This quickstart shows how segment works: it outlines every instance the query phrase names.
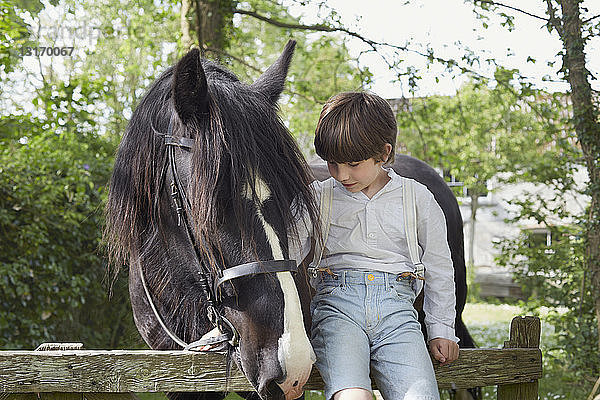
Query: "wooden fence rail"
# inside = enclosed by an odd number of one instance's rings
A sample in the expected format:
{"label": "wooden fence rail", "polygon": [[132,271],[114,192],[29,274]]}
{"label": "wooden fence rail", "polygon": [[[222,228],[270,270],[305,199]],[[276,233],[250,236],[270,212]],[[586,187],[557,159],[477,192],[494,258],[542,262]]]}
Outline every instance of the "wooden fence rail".
{"label": "wooden fence rail", "polygon": [[[73,400],[85,398],[89,400],[124,400],[132,392],[247,391],[252,389],[246,378],[234,367],[226,380],[224,355],[178,351],[132,350],[63,350],[59,351],[0,351],[0,400]],[[539,347],[540,321],[535,317],[517,317],[511,322],[510,337],[503,349],[462,349],[458,360],[447,366],[434,365],[440,389],[467,388],[482,386],[498,386],[498,400],[537,400],[538,387],[537,382],[542,373],[542,359]],[[314,371],[306,386],[306,390],[320,390],[323,384],[318,372]]]}

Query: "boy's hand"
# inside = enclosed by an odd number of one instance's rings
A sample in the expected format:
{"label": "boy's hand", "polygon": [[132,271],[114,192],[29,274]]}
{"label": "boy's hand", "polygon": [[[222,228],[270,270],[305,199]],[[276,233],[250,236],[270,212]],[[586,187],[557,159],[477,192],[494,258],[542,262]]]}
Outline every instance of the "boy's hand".
{"label": "boy's hand", "polygon": [[454,361],[458,358],[459,352],[459,347],[457,343],[448,339],[442,338],[432,339],[429,343],[429,348],[431,353],[435,359],[439,361],[442,366],[450,363]]}

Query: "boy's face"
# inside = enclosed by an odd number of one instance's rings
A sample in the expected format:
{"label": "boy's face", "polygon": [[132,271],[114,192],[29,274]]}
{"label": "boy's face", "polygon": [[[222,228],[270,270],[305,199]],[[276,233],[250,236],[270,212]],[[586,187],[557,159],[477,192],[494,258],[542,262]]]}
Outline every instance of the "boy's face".
{"label": "boy's face", "polygon": [[387,173],[382,167],[382,162],[371,158],[357,162],[339,164],[331,161],[327,163],[329,171],[332,177],[342,184],[349,191],[355,193],[361,191],[370,198],[380,190],[389,180]]}

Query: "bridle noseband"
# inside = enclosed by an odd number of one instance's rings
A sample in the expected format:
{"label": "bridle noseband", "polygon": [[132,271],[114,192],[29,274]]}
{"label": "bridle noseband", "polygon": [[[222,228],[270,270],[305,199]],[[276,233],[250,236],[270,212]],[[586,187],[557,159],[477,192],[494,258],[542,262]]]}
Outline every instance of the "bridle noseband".
{"label": "bridle noseband", "polygon": [[[155,316],[163,329],[169,337],[186,350],[193,350],[197,351],[203,347],[226,342],[235,348],[239,343],[239,334],[233,325],[220,311],[222,304],[219,294],[221,286],[226,282],[237,278],[261,274],[283,272],[297,272],[298,268],[295,261],[290,259],[258,261],[243,264],[220,270],[221,275],[215,280],[203,261],[201,253],[195,241],[186,210],[191,208],[185,189],[182,184],[178,173],[175,157],[175,148],[178,147],[189,151],[193,148],[194,140],[189,138],[177,138],[172,135],[173,125],[173,117],[170,118],[167,134],[156,133],[164,138],[167,155],[163,169],[164,176],[169,169],[171,175],[171,196],[173,200],[177,216],[177,226],[183,224],[188,237],[192,244],[200,267],[198,273],[198,279],[201,289],[203,300],[206,304],[207,316],[213,327],[218,328],[222,334],[216,337],[197,340],[190,343],[186,343],[167,327],[155,306],[153,302],[144,277],[141,264],[138,262],[141,281],[148,301]],[[208,284],[213,279],[213,284]]]}

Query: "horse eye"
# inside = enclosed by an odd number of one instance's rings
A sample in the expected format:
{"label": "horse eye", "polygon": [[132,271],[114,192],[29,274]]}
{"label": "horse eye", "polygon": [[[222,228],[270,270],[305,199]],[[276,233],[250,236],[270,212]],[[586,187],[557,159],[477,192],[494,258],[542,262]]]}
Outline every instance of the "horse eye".
{"label": "horse eye", "polygon": [[220,299],[224,299],[234,297],[236,297],[238,292],[234,285],[231,281],[227,281],[229,282],[225,282],[219,287],[217,295]]}
{"label": "horse eye", "polygon": [[225,282],[220,286],[218,295],[220,299],[225,299],[239,296],[240,290],[241,285],[245,282],[251,277],[248,276],[241,276],[243,277],[238,277],[231,280]]}

